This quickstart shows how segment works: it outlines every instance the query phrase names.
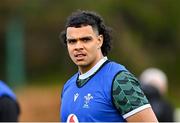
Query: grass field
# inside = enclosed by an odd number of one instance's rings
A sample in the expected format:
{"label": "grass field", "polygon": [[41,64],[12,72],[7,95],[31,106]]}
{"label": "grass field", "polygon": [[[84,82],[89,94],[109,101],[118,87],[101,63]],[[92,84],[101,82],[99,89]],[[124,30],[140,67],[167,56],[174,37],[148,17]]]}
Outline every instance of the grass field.
{"label": "grass field", "polygon": [[29,87],[24,87],[16,91],[17,97],[20,104],[21,112],[19,119],[19,121],[24,122],[47,122],[45,121],[52,122],[59,121],[59,111],[60,95],[61,87],[59,86],[43,86],[45,87],[39,86],[27,86]]}

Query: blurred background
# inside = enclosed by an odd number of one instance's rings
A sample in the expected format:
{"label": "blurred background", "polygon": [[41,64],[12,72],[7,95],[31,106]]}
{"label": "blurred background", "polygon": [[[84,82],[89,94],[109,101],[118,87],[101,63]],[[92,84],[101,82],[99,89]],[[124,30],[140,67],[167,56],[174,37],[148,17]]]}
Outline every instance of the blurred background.
{"label": "blurred background", "polygon": [[[68,16],[74,11],[78,9],[94,11],[98,13],[104,18],[106,25],[112,27],[113,31],[113,48],[108,57],[126,66],[138,78],[141,72],[148,67],[156,67],[161,69],[167,74],[168,80],[168,92],[166,97],[178,111],[180,107],[180,54],[180,0],[134,0],[130,1],[124,0],[73,0],[75,1],[67,0],[1,0],[0,9],[0,79],[6,82],[15,90],[21,107],[20,121],[59,121],[59,112],[60,94],[63,84],[71,75],[77,71],[76,67],[71,61],[67,54],[66,49],[58,38],[60,33],[64,28],[67,16]],[[178,120],[178,116],[176,113],[176,117]]]}

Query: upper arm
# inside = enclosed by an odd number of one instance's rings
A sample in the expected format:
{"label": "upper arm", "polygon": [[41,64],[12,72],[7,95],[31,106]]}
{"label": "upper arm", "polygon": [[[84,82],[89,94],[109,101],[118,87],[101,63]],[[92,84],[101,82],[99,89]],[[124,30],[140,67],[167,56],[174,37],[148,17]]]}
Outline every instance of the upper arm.
{"label": "upper arm", "polygon": [[148,108],[147,108],[139,112],[138,112],[135,114],[125,119],[129,122],[158,122],[158,121],[151,107],[150,107]]}
{"label": "upper arm", "polygon": [[[113,102],[115,105],[115,106],[122,116],[126,119],[131,118],[129,117],[135,116],[141,112],[147,109],[151,109],[148,101],[142,90],[138,81],[131,73],[127,72],[122,72],[118,74],[117,75],[114,80],[113,85],[113,90],[112,94],[113,98]],[[149,120],[147,119],[146,119],[147,121]]]}

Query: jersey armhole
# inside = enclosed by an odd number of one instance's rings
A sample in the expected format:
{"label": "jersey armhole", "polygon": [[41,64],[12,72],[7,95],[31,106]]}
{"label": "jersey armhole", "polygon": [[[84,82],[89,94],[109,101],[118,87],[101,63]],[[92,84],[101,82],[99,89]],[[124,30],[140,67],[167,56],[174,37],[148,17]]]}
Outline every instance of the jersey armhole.
{"label": "jersey armhole", "polygon": [[121,112],[117,109],[113,100],[113,87],[115,79],[119,73],[120,74],[122,72],[126,72],[126,70],[122,70],[122,71],[117,72],[114,77],[112,81],[111,90],[111,100],[112,104],[119,113],[121,114]]}

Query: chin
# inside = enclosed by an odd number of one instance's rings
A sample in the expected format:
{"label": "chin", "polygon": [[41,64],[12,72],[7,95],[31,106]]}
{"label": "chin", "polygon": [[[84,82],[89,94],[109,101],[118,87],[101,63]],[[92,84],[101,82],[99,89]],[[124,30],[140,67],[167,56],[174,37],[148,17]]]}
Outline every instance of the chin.
{"label": "chin", "polygon": [[76,63],[77,66],[87,66],[87,64],[83,63]]}
{"label": "chin", "polygon": [[87,63],[86,63],[82,61],[79,61],[75,63],[77,66],[87,66]]}

